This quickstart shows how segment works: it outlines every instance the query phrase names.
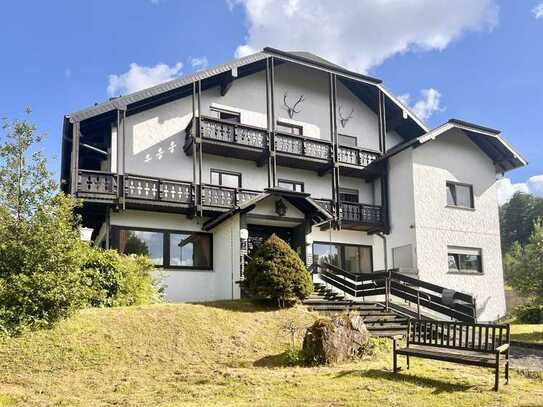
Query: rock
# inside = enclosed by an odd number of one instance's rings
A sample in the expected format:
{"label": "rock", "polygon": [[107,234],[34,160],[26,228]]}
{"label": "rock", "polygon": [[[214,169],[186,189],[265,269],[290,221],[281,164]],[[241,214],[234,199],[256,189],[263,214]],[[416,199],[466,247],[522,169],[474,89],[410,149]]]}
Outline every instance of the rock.
{"label": "rock", "polygon": [[359,358],[368,350],[370,335],[362,319],[359,315],[340,314],[335,316],[331,319],[319,319],[306,331],[303,343],[303,353],[308,362],[314,364],[335,364]]}

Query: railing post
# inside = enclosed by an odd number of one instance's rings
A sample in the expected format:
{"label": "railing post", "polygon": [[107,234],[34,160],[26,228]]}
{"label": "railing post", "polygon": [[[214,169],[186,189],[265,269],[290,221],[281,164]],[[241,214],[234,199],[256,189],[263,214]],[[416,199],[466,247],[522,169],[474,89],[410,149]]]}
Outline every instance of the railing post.
{"label": "railing post", "polygon": [[417,317],[420,321],[421,318],[420,305],[420,292],[417,288]]}

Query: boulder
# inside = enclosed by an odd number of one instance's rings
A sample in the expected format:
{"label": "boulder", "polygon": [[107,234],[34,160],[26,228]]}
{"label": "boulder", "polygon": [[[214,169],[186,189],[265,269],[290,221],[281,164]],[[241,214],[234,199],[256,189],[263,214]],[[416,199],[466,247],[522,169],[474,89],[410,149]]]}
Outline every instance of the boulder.
{"label": "boulder", "polygon": [[360,358],[369,348],[369,343],[370,335],[360,315],[339,314],[330,319],[318,319],[312,326],[308,328],[305,334],[303,344],[303,350],[304,356],[309,363],[314,364],[335,364]]}

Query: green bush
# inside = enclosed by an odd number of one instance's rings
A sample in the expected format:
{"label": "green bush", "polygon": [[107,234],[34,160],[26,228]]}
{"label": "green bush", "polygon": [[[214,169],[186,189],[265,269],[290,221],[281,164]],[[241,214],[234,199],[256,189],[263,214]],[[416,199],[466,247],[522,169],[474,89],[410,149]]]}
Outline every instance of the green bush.
{"label": "green bush", "polygon": [[543,323],[543,304],[532,303],[530,304],[524,305],[517,308],[514,313],[518,322],[529,324],[539,324]]}
{"label": "green bush", "polygon": [[119,255],[116,251],[88,247],[83,259],[82,271],[87,289],[87,305],[94,307],[123,306],[148,304],[159,300],[161,294],[157,279],[153,276],[155,268],[148,258],[143,256],[129,256]]}
{"label": "green bush", "polygon": [[73,214],[74,201],[62,195],[59,195],[46,205],[39,206],[30,218],[17,218],[5,210],[0,210],[0,329],[6,332],[15,333],[25,328],[46,327],[65,317],[84,304],[85,288],[82,283],[81,272],[79,267],[84,247],[80,240],[77,225],[77,220]]}
{"label": "green bush", "polygon": [[242,285],[249,295],[260,298],[270,298],[278,301],[280,306],[301,300],[312,294],[313,286],[311,276],[303,262],[294,250],[284,241],[275,235],[273,235],[259,247],[247,267]]}

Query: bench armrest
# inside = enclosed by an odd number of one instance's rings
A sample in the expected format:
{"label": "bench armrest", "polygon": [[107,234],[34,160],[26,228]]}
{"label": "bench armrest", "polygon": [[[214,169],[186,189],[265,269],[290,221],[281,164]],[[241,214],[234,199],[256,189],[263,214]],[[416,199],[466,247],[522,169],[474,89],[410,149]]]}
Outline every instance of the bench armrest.
{"label": "bench armrest", "polygon": [[500,346],[495,349],[497,353],[502,353],[509,349],[510,345],[511,344],[507,343]]}

